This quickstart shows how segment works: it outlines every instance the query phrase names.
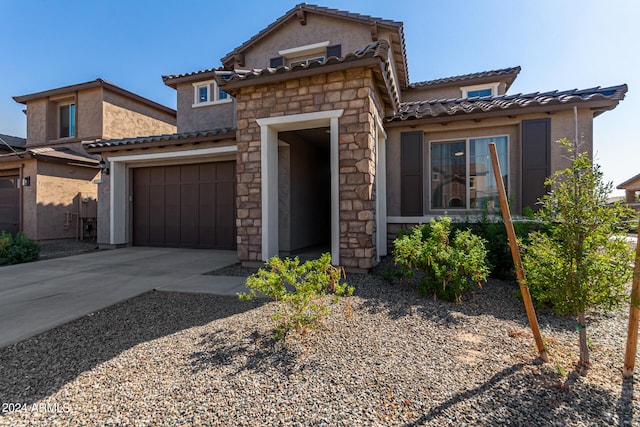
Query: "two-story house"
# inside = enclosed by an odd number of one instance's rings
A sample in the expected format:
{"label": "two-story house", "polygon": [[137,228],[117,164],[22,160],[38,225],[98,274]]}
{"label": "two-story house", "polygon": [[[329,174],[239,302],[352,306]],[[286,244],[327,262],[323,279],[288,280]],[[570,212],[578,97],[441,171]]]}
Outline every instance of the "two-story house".
{"label": "two-story house", "polygon": [[13,97],[15,101],[26,106],[27,124],[27,138],[23,150],[0,151],[0,174],[11,196],[4,198],[3,215],[12,218],[11,231],[23,231],[30,237],[38,240],[76,238],[82,235],[96,235],[96,208],[97,188],[96,182],[100,179],[99,159],[86,153],[81,142],[130,136],[136,136],[159,132],[175,132],[176,114],[174,110],[137,95],[101,79],[17,97]]}
{"label": "two-story house", "polygon": [[501,169],[516,211],[531,205],[545,192],[544,178],[568,164],[553,140],[578,137],[586,150],[592,150],[592,118],[616,106],[628,90],[625,86],[511,95],[507,91],[521,70],[515,67],[415,83],[409,81],[403,23],[301,3],[223,58],[218,68],[162,77],[165,84],[177,90],[177,134],[101,141],[84,144],[87,151],[106,159],[111,169],[110,179],[100,185],[109,188],[108,215],[101,216],[98,240],[103,245],[157,245],[225,248],[236,248],[240,261],[253,264],[279,254],[290,254],[310,247],[330,250],[333,262],[351,269],[370,269],[387,251],[387,236],[402,226],[429,221],[432,216],[475,213],[483,206],[497,204],[497,191],[488,156],[488,144],[493,141],[499,150]]}

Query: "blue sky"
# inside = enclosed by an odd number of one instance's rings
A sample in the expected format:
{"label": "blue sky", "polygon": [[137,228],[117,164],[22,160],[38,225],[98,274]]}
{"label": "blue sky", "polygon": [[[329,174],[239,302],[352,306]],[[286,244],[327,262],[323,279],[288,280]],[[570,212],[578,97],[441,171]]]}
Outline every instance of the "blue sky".
{"label": "blue sky", "polygon": [[[455,75],[520,65],[522,70],[509,93],[543,91],[629,84],[627,98],[613,111],[604,113],[594,120],[594,137],[597,162],[602,165],[606,180],[618,184],[640,172],[640,139],[631,128],[640,114],[640,2],[633,0],[551,0],[517,1],[512,0],[446,1],[406,0],[397,3],[386,0],[359,0],[345,1],[325,0],[311,3],[404,22],[410,80],[414,82]],[[122,0],[96,1],[70,1],[0,0],[0,16],[2,20],[0,83],[0,133],[25,137],[26,124],[22,105],[15,103],[11,97],[101,78],[153,100],[175,108],[175,91],[163,85],[160,75],[187,72],[219,66],[222,57],[294,6],[299,1],[251,0],[228,2],[183,0],[179,2]]]}

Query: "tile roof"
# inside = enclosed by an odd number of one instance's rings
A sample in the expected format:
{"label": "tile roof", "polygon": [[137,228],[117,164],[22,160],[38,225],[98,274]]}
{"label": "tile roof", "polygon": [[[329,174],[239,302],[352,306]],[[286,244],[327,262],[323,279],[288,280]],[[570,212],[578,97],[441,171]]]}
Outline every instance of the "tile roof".
{"label": "tile roof", "polygon": [[400,49],[394,49],[395,54],[394,58],[397,65],[400,83],[403,86],[409,82],[405,40],[402,22],[364,15],[320,6],[311,4],[301,3],[292,8],[282,16],[245,42],[220,59],[223,64],[227,64],[237,54],[253,46],[256,42],[277,29],[288,20],[297,15],[298,11],[316,13],[324,15],[346,19],[370,25],[376,25],[391,28],[397,31],[397,41],[400,45]]}
{"label": "tile roof", "polygon": [[523,94],[435,100],[415,101],[401,103],[399,112],[386,118],[389,121],[397,121],[458,115],[496,111],[509,111],[540,106],[550,106],[603,100],[616,102],[623,99],[627,90],[627,84],[604,88],[598,87],[581,90],[576,89],[563,91],[538,92]]}
{"label": "tile roof", "polygon": [[70,162],[81,163],[87,165],[98,165],[98,160],[84,153],[79,152],[67,147],[40,147],[36,148],[28,149],[27,152],[36,158],[41,157],[63,160]]}
{"label": "tile roof", "polygon": [[625,188],[632,186],[629,184],[631,184],[640,179],[640,174],[638,174],[633,177],[616,186],[616,189],[627,189]]}
{"label": "tile roof", "polygon": [[[298,75],[306,75],[327,72],[325,67],[338,66],[347,66],[358,61],[373,60],[372,64],[380,64],[380,67],[372,67],[380,82],[384,82],[380,87],[383,99],[392,105],[395,112],[400,105],[398,89],[394,80],[392,68],[388,58],[389,44],[386,40],[380,40],[354,53],[350,53],[343,57],[331,57],[321,60],[316,60],[292,66],[281,65],[276,68],[266,68],[217,77],[217,81],[222,89],[233,94],[233,90],[241,86],[245,86],[244,81],[252,85],[254,80],[273,78],[294,78]],[[255,84],[262,83],[257,80]]]}
{"label": "tile roof", "polygon": [[10,146],[15,149],[16,148],[21,148],[25,147],[26,143],[26,139],[18,137],[2,134],[0,134],[0,139],[2,139],[2,141],[0,141],[0,149],[5,148],[7,148],[5,144],[1,142],[3,141]]}
{"label": "tile roof", "polygon": [[184,140],[198,138],[205,139],[215,137],[219,138],[227,136],[235,138],[235,128],[221,128],[219,129],[194,132],[190,132],[171,134],[156,135],[131,138],[104,140],[100,140],[88,142],[83,142],[84,149],[96,149],[113,148],[136,145],[142,144],[161,143],[170,143],[174,142],[178,143]]}
{"label": "tile roof", "polygon": [[[219,68],[213,68],[186,73],[167,75],[162,76],[163,83],[168,86],[175,88],[178,83],[182,81],[193,80],[192,77],[202,77],[207,76],[214,77],[218,71],[226,71],[222,68],[218,67]],[[227,74],[230,71],[226,70]]]}
{"label": "tile roof", "polygon": [[430,86],[435,86],[447,84],[463,82],[467,80],[475,80],[489,77],[506,76],[513,75],[513,79],[521,70],[520,65],[515,67],[512,67],[494,70],[479,72],[456,76],[449,77],[426,81],[413,83],[408,86],[411,88],[420,88]]}

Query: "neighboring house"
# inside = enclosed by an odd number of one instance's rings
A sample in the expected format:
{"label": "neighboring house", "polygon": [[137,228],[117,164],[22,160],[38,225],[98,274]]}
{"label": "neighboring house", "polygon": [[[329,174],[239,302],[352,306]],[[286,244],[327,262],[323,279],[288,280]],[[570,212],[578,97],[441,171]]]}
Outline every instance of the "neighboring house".
{"label": "neighboring house", "polygon": [[15,101],[26,105],[27,125],[27,140],[14,150],[0,148],[0,184],[9,195],[2,196],[0,227],[14,232],[23,230],[29,237],[39,240],[86,237],[96,235],[97,180],[100,176],[99,160],[84,151],[81,141],[144,135],[153,132],[175,132],[175,111],[100,79],[90,82],[14,97]]}
{"label": "neighboring house", "polygon": [[640,173],[620,184],[615,188],[625,190],[625,199],[626,203],[633,207],[637,210],[640,210]]}
{"label": "neighboring house", "polygon": [[177,91],[177,134],[85,142],[86,151],[107,158],[112,174],[101,185],[112,197],[100,199],[101,211],[98,240],[103,246],[142,245],[236,248],[240,261],[253,264],[279,254],[295,253],[309,247],[330,250],[333,262],[354,269],[370,269],[387,251],[387,236],[403,226],[424,222],[440,214],[461,215],[476,212],[483,206],[499,203],[488,155],[488,142],[496,142],[505,181],[517,213],[545,193],[544,179],[553,172],[569,165],[560,147],[552,142],[564,137],[574,138],[576,130],[585,150],[592,151],[592,118],[615,107],[628,90],[625,86],[511,95],[506,93],[521,70],[515,67],[415,83],[409,80],[402,23],[302,3],[221,59],[222,67],[163,77],[164,83]]}

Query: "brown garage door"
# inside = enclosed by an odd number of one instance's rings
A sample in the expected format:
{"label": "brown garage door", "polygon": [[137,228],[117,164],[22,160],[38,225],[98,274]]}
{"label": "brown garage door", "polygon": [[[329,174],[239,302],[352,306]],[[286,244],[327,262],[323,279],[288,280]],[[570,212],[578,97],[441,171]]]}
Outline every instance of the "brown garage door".
{"label": "brown garage door", "polygon": [[198,164],[152,167],[134,169],[133,180],[133,206],[134,220],[133,239],[135,245],[146,246],[184,247],[199,248],[232,249],[236,248],[235,217],[235,161]]}
{"label": "brown garage door", "polygon": [[14,234],[18,232],[20,227],[19,218],[19,199],[18,176],[0,176],[0,231],[5,231]]}

